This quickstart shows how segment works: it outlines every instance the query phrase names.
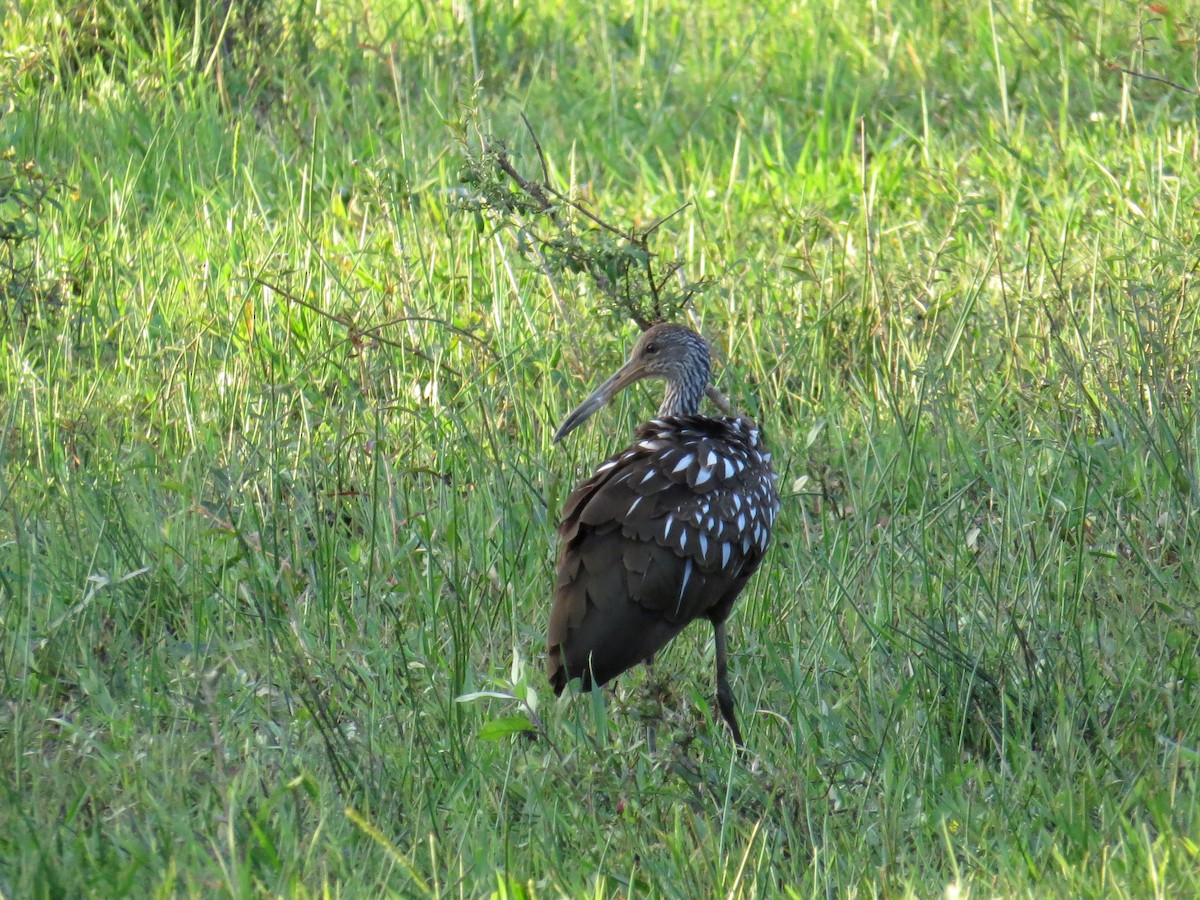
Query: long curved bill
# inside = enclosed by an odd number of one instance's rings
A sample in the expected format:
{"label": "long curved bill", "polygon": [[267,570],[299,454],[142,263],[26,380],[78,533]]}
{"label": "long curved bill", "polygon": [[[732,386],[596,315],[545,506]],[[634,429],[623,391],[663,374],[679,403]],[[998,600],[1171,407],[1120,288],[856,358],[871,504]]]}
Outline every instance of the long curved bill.
{"label": "long curved bill", "polygon": [[642,365],[628,361],[615,373],[603,383],[582,403],[566,417],[554,436],[554,441],[559,442],[568,434],[574,430],[605,405],[618,393],[627,386],[645,377],[646,373]]}

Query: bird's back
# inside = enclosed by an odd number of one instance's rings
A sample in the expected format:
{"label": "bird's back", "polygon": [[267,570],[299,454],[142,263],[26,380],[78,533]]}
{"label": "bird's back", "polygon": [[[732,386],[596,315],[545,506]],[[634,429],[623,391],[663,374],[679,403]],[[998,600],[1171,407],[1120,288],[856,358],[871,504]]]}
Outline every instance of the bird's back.
{"label": "bird's back", "polygon": [[604,463],[568,497],[559,529],[560,547],[557,578],[548,634],[548,674],[557,694],[572,677],[600,685],[654,654],[695,618],[706,617],[718,623],[726,619],[738,594],[761,563],[779,505],[771,462],[755,423],[744,417],[685,416],[663,416],[639,426],[633,444]]}

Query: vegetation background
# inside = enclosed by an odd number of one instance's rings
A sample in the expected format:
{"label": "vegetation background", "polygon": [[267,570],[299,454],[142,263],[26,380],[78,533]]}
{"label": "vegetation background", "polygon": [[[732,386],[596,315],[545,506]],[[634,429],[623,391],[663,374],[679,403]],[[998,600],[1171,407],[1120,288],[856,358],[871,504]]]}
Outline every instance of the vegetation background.
{"label": "vegetation background", "polygon": [[[283,2],[279,0],[4,0],[0,50],[0,892],[9,897],[144,896],[1190,896],[1200,895],[1199,375],[1200,21],[1190,4],[1091,0],[694,2]],[[471,213],[470,159],[495,135],[527,176],[541,173],[521,112],[534,124],[555,183],[622,227],[645,225],[688,205],[654,233],[652,249],[701,290],[693,308],[723,361],[720,386],[764,424],[782,474],[784,508],[770,556],[731,621],[734,685],[751,756],[739,760],[711,704],[711,632],[695,627],[661,656],[662,698],[635,671],[607,698],[552,699],[541,672],[557,513],[568,490],[658,404],[637,389],[560,448],[552,428],[622,357],[636,333],[586,278],[545,265],[514,226]]]}

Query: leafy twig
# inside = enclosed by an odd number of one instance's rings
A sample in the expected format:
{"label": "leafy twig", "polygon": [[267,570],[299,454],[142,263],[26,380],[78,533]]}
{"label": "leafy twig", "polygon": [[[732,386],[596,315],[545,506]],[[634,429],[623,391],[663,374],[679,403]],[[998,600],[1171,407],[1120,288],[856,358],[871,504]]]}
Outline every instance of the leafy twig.
{"label": "leafy twig", "polygon": [[[644,330],[654,323],[676,317],[707,283],[672,285],[683,266],[677,259],[663,264],[649,246],[651,237],[666,223],[689,205],[685,204],[643,228],[622,228],[608,221],[572,195],[554,186],[546,154],[527,115],[521,114],[542,172],[539,180],[523,175],[503,141],[486,136],[479,151],[468,149],[464,180],[476,190],[464,206],[520,233],[522,245],[537,247],[543,272],[552,281],[555,270],[586,274],[602,295],[608,308],[632,319]],[[543,229],[533,225],[537,218],[543,219]]]}

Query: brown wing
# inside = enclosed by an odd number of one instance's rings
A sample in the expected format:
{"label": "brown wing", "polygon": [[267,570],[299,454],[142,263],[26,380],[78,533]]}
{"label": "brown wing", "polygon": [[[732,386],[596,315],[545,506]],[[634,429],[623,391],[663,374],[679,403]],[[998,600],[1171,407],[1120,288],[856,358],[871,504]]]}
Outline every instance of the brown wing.
{"label": "brown wing", "polygon": [[706,616],[718,622],[726,618],[739,592],[762,561],[778,505],[770,463],[749,420],[673,417],[650,421],[639,429],[636,443],[606,462],[568,498],[559,530],[561,544],[556,587],[548,634],[548,673],[557,693],[573,676],[601,684],[651,656],[695,618]]}

